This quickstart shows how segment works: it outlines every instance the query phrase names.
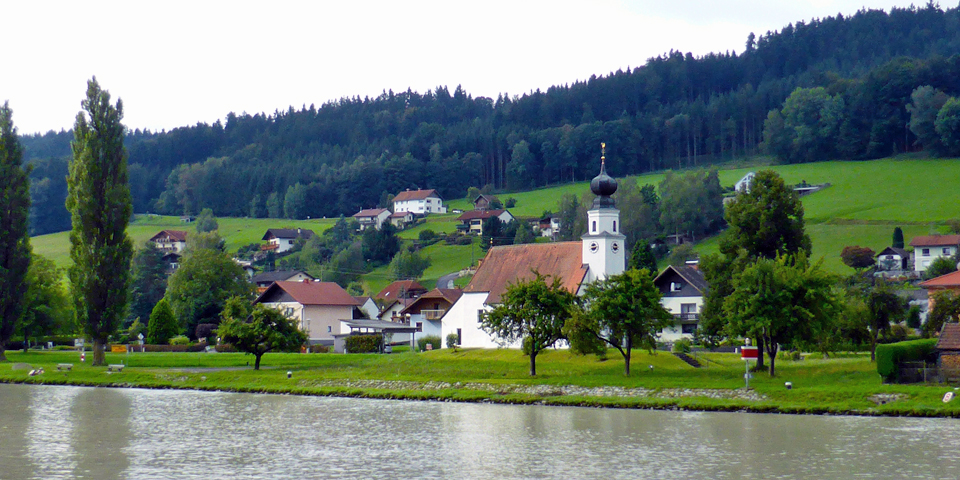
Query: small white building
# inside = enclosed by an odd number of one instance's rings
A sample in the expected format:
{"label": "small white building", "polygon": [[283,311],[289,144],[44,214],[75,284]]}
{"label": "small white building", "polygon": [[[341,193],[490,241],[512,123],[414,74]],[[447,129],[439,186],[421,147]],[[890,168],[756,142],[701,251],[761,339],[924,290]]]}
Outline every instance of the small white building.
{"label": "small white building", "polygon": [[360,230],[362,231],[369,227],[379,230],[384,222],[390,217],[391,213],[389,210],[381,208],[376,208],[372,209],[364,209],[353,215],[352,217],[358,220]]}
{"label": "small white building", "polygon": [[492,217],[497,217],[501,223],[506,224],[514,220],[513,216],[508,210],[473,210],[465,212],[459,216],[457,220],[461,222],[461,226],[459,229],[464,231],[464,233],[469,233],[478,235],[482,234],[483,222]]}
{"label": "small white building", "polygon": [[414,222],[414,217],[413,213],[409,212],[398,212],[391,214],[388,218],[391,224],[398,229],[404,229],[408,225]]}
{"label": "small white building", "polygon": [[910,252],[902,248],[888,247],[875,255],[877,269],[884,271],[902,271],[907,270],[911,256]]}
{"label": "small white building", "polygon": [[296,320],[303,331],[307,333],[310,344],[318,344],[333,345],[334,335],[342,334],[341,327],[342,321],[356,319],[354,311],[361,304],[334,282],[319,282],[309,281],[297,282],[279,281],[271,284],[254,302],[278,309],[288,317]]}
{"label": "small white building", "polygon": [[295,244],[298,239],[308,240],[313,237],[314,233],[312,230],[297,228],[293,229],[279,228],[273,228],[267,230],[261,240],[269,242],[263,249],[266,250],[273,250],[277,253],[283,253],[293,249]]}
{"label": "small white building", "polygon": [[934,260],[940,257],[951,257],[956,254],[960,245],[960,235],[932,235],[928,236],[920,236],[914,237],[909,244],[914,248],[914,267],[916,272],[924,272]]}
{"label": "small white building", "polygon": [[560,229],[560,218],[556,215],[550,215],[552,216],[547,216],[539,220],[538,224],[538,228],[541,236],[554,239],[558,236]]}
{"label": "small white building", "polygon": [[394,212],[409,212],[418,215],[426,215],[432,213],[442,214],[447,212],[447,208],[443,205],[443,201],[435,189],[428,189],[424,190],[408,190],[401,192],[393,198]]}
{"label": "small white building", "polygon": [[692,339],[698,327],[705,293],[708,285],[702,273],[698,268],[691,266],[675,267],[670,265],[654,279],[654,283],[662,294],[661,302],[665,309],[674,315],[674,325],[663,330],[660,335],[660,340],[667,342],[673,342],[682,338],[688,338]]}

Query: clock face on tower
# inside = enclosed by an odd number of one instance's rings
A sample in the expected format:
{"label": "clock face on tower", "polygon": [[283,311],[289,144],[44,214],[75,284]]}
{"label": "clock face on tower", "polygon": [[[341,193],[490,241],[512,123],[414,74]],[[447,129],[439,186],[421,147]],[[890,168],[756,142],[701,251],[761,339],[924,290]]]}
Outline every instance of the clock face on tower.
{"label": "clock face on tower", "polygon": [[613,242],[611,246],[612,251],[613,253],[617,253],[618,252],[620,247],[619,246],[618,242]]}
{"label": "clock face on tower", "polygon": [[596,242],[591,242],[589,246],[590,251],[591,253],[595,253],[598,251],[599,247],[598,243]]}

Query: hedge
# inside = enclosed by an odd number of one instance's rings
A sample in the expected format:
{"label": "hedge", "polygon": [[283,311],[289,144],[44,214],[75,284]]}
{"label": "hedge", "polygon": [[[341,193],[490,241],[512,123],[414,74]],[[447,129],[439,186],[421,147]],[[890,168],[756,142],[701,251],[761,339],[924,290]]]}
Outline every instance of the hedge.
{"label": "hedge", "polygon": [[345,342],[345,347],[348,353],[376,353],[380,351],[380,347],[384,339],[380,333],[375,335],[354,335],[346,337]]}
{"label": "hedge", "polygon": [[432,345],[432,350],[439,350],[441,347],[441,338],[438,336],[429,335],[417,339],[417,344],[420,352],[426,351],[426,345],[428,344]]}
{"label": "hedge", "polygon": [[922,361],[935,350],[937,339],[933,338],[886,344],[877,345],[875,354],[878,373],[886,380],[895,380],[899,373],[899,368],[902,363],[912,361]]}

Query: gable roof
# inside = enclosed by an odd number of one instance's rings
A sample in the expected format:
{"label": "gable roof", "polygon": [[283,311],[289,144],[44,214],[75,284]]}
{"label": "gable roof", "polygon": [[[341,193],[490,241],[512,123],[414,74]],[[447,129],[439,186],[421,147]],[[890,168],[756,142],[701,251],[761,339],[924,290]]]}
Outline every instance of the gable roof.
{"label": "gable roof", "polygon": [[960,286],[960,271],[955,271],[920,283],[919,286],[923,288],[951,287]]}
{"label": "gable roof", "polygon": [[550,243],[515,245],[494,247],[490,249],[464,292],[489,292],[486,304],[499,304],[501,295],[510,284],[535,278],[534,270],[543,275],[560,279],[561,284],[570,292],[576,293],[585,276],[588,268],[582,261],[582,243],[574,241]]}
{"label": "gable roof", "polygon": [[285,291],[295,301],[303,305],[346,306],[360,306],[359,302],[347,293],[344,289],[334,282],[318,282],[312,281],[306,282],[278,281],[270,285],[253,303],[265,303],[267,299]]}
{"label": "gable roof", "polygon": [[463,221],[467,221],[475,219],[486,219],[492,217],[498,217],[506,211],[502,209],[497,209],[495,210],[475,210],[467,211],[460,215],[456,220]]}
{"label": "gable roof", "polygon": [[186,242],[186,240],[188,233],[187,231],[169,230],[163,230],[150,238],[150,241],[155,241],[161,238],[169,238],[174,241],[182,242]]}
{"label": "gable roof", "polygon": [[376,217],[380,216],[384,212],[388,212],[388,209],[378,208],[372,209],[364,209],[353,215],[352,217],[356,218],[367,217]]}
{"label": "gable roof", "polygon": [[694,267],[684,266],[677,267],[669,264],[666,269],[654,278],[654,284],[659,286],[659,281],[672,273],[679,276],[702,294],[705,294],[709,285],[705,279],[703,272]]}
{"label": "gable roof", "polygon": [[935,348],[938,350],[960,350],[960,323],[944,323],[942,328]]}
{"label": "gable roof", "polygon": [[447,302],[451,305],[455,303],[463,295],[463,290],[458,288],[452,289],[446,289],[436,288],[422,295],[404,308],[400,313],[405,313],[406,311],[414,308],[419,303],[437,299],[441,299]]}
{"label": "gable roof", "polygon": [[913,238],[910,243],[911,246],[916,247],[945,246],[955,246],[960,245],[960,235],[931,235],[927,236],[918,236]]}
{"label": "gable roof", "polygon": [[486,199],[487,201],[491,203],[495,201],[499,201],[499,198],[495,196],[491,195],[483,194],[481,194],[477,196],[473,202],[475,204],[482,199]]}
{"label": "gable roof", "polygon": [[414,292],[418,291],[422,292],[426,292],[425,288],[415,280],[399,280],[393,282],[379,292],[374,298],[389,300],[393,300],[399,297],[402,292]]}
{"label": "gable roof", "polygon": [[251,276],[251,281],[255,283],[261,283],[283,281],[288,280],[298,274],[302,274],[311,279],[315,278],[303,271],[295,270],[282,270],[278,271],[263,272],[252,277]]}
{"label": "gable roof", "polygon": [[904,258],[909,257],[909,253],[904,249],[899,248],[895,247],[887,247],[881,251],[874,256],[878,258],[883,255],[898,255]]}
{"label": "gable roof", "polygon": [[420,190],[407,190],[399,193],[393,198],[393,202],[398,202],[416,200],[423,200],[429,197],[434,197],[441,198],[435,189],[424,189]]}
{"label": "gable roof", "polygon": [[391,214],[388,218],[404,218],[409,216],[413,216],[413,213],[408,211],[403,211],[401,212],[396,212]]}
{"label": "gable roof", "polygon": [[269,240],[272,238],[296,238],[301,237],[305,239],[311,239],[314,235],[313,230],[297,228],[296,229],[276,228],[269,228],[266,232],[261,240]]}

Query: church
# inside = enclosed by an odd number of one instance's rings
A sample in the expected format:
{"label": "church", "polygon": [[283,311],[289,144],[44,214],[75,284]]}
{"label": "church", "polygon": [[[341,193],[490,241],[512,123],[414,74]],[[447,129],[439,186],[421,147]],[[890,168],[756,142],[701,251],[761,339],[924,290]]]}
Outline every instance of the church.
{"label": "church", "polygon": [[534,270],[544,276],[559,279],[562,285],[570,291],[580,295],[587,284],[624,272],[626,263],[625,237],[620,231],[619,211],[612,196],[617,191],[618,183],[605,172],[605,156],[602,153],[600,173],[589,184],[596,197],[588,213],[587,231],[579,241],[501,246],[490,249],[460,298],[443,318],[442,329],[443,338],[452,333],[457,335],[462,347],[496,348],[501,347],[519,348],[519,344],[503,345],[480,328],[480,316],[500,302],[500,297],[510,284],[535,279]]}

